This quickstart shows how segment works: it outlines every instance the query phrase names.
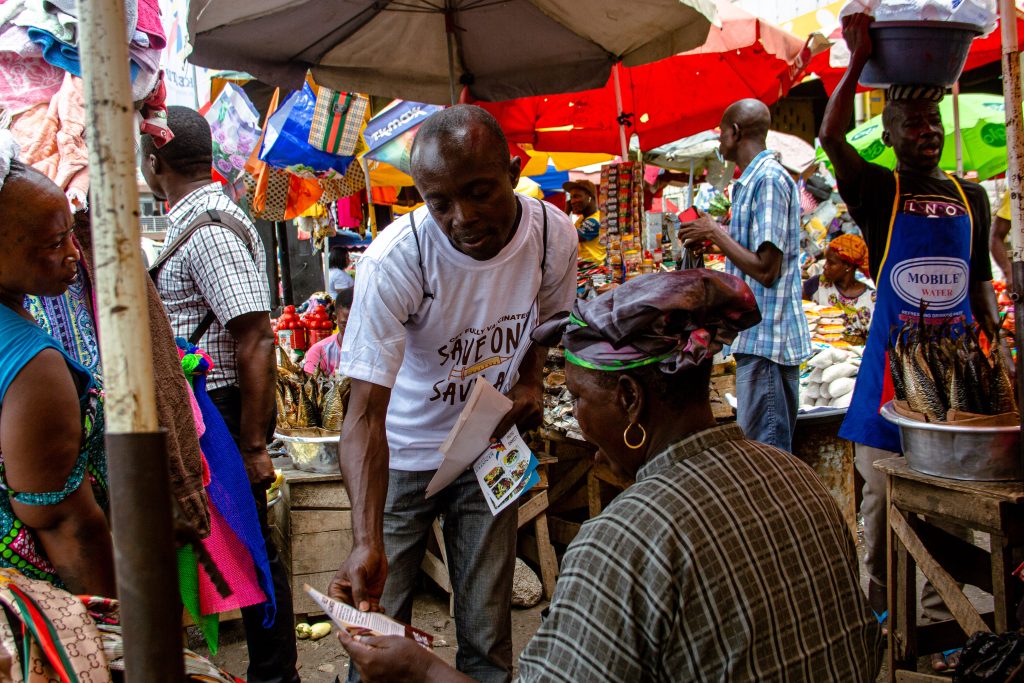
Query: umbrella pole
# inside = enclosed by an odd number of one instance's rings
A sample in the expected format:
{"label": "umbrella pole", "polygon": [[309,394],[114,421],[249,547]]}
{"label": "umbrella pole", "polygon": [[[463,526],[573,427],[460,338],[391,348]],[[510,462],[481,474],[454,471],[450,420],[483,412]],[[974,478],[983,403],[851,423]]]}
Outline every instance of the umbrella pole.
{"label": "umbrella pole", "polygon": [[694,181],[693,177],[695,172],[695,163],[692,158],[690,161],[690,167],[688,181],[688,209],[694,205]]}
{"label": "umbrella pole", "polygon": [[959,108],[959,92],[960,94],[959,80],[952,85],[952,100],[953,106],[954,128],[955,153],[956,163],[956,172],[958,176],[963,177],[964,172],[963,157],[962,132],[961,130]]}
{"label": "umbrella pole", "polygon": [[177,563],[172,530],[171,498],[164,438],[157,419],[145,277],[141,256],[135,154],[131,132],[135,123],[131,95],[124,4],[121,0],[92,0],[79,4],[80,51],[84,75],[95,262],[96,302],[105,380],[106,441],[110,486],[112,530],[127,682],[178,683],[184,678],[181,646],[181,603],[178,593]]}
{"label": "umbrella pole", "polygon": [[451,105],[455,105],[458,99],[458,95],[456,87],[455,68],[455,40],[454,33],[455,29],[454,20],[454,10],[448,5],[444,13],[448,62]]}
{"label": "umbrella pole", "polygon": [[[1014,303],[1015,333],[1018,349],[1016,364],[1017,397],[1019,407],[1024,397],[1024,323],[1024,232],[1024,195],[1021,191],[1022,173],[1021,162],[1024,155],[1024,124],[1022,120],[1021,102],[1022,94],[1015,4],[1013,0],[999,0],[999,8],[1002,44],[1002,69],[1005,104],[1006,136],[1008,156],[1008,166],[1006,174],[1007,189],[1011,194],[1011,251],[1013,287],[1011,297]],[[1024,438],[1021,442],[1021,456],[1024,461]]]}
{"label": "umbrella pole", "polygon": [[628,152],[627,139],[624,121],[620,77],[619,73],[620,63],[615,63],[612,68],[615,95],[620,142],[621,158],[624,162],[628,160]]}

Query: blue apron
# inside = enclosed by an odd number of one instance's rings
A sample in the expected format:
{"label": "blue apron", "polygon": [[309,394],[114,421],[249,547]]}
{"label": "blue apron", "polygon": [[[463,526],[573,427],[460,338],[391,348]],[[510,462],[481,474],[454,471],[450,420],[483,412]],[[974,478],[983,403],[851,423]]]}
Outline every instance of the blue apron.
{"label": "blue apron", "polygon": [[906,321],[918,321],[922,299],[928,303],[926,321],[936,323],[953,319],[953,331],[961,331],[972,319],[968,293],[973,224],[970,206],[960,184],[952,176],[967,211],[966,215],[933,217],[910,214],[899,211],[900,181],[896,172],[896,191],[885,251],[877,279],[877,296],[868,337],[851,404],[839,433],[841,437],[850,441],[894,452],[902,451],[898,429],[879,415],[880,406],[893,398],[894,392],[886,355],[889,341]]}

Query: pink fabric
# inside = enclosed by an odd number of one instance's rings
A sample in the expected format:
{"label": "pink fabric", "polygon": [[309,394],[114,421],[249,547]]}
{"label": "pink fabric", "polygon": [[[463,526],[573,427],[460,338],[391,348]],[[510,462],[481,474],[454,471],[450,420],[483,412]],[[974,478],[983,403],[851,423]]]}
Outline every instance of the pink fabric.
{"label": "pink fabric", "polygon": [[222,613],[262,603],[267,599],[258,584],[255,566],[249,552],[220,513],[211,503],[210,508],[211,533],[202,543],[225,578],[232,592],[227,598],[223,598],[216,589],[203,566],[199,564],[199,589],[201,614],[206,615]]}
{"label": "pink fabric", "polygon": [[138,18],[135,30],[145,33],[149,38],[151,49],[162,50],[166,45],[166,38],[162,24],[158,0],[138,0]]}
{"label": "pink fabric", "polygon": [[[316,373],[319,364],[320,369],[330,374],[334,372],[340,359],[340,347],[338,347],[337,333],[336,333],[314,344],[305,354],[303,368],[306,373],[311,375]],[[330,350],[331,345],[338,348]]]}
{"label": "pink fabric", "polygon": [[42,103],[48,103],[60,89],[64,76],[64,71],[42,60],[40,47],[30,40],[24,27],[8,25],[0,32],[0,109],[8,110],[14,117]]}
{"label": "pink fabric", "polygon": [[361,197],[364,195],[361,192],[354,195],[340,199],[337,201],[338,223],[338,228],[357,228],[361,226],[363,217]]}
{"label": "pink fabric", "polygon": [[87,188],[87,176],[79,175],[88,167],[88,154],[85,137],[85,109],[82,79],[66,73],[59,91],[51,100],[45,111],[35,108],[16,118],[10,130],[21,145],[21,160],[45,174],[66,192],[73,187],[78,189]]}

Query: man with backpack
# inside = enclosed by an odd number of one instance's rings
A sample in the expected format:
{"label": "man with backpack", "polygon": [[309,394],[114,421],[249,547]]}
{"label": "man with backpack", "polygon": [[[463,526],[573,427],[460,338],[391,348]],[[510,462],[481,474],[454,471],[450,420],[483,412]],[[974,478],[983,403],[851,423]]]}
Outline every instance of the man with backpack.
{"label": "man with backpack", "polygon": [[472,471],[467,471],[436,495],[425,499],[425,490],[442,460],[440,449],[477,381],[486,380],[513,401],[513,407],[496,431],[537,426],[542,413],[542,372],[547,349],[530,343],[531,330],[555,314],[570,309],[576,293],[577,234],[564,213],[540,201],[515,195],[520,160],[510,158],[507,141],[494,117],[476,106],[458,105],[434,114],[419,127],[412,152],[412,175],[426,205],[397,220],[377,237],[360,261],[352,308],[343,342],[340,369],[353,383],[340,446],[342,471],[352,504],[353,547],[331,585],[330,594],[363,610],[381,609],[398,620],[410,621],[414,588],[433,521],[441,514],[454,593],[459,669],[480,682],[497,683],[510,680],[513,665],[510,608],[517,528],[515,504],[493,516]]}
{"label": "man with backpack", "polygon": [[249,653],[248,681],[264,683],[292,683],[298,681],[291,593],[281,560],[270,536],[267,515],[266,490],[275,478],[274,468],[266,448],[268,434],[273,428],[275,365],[269,315],[271,305],[265,270],[266,255],[260,237],[248,217],[212,180],[212,139],[209,124],[197,111],[173,105],[168,108],[167,123],[175,138],[158,148],[150,135],[142,135],[142,173],[156,198],[170,203],[165,249],[151,270],[176,336],[185,338],[209,353],[214,364],[207,381],[208,394],[218,408],[242,456],[258,512],[274,584],[276,615],[271,625],[264,624],[265,609],[261,604],[242,609]]}

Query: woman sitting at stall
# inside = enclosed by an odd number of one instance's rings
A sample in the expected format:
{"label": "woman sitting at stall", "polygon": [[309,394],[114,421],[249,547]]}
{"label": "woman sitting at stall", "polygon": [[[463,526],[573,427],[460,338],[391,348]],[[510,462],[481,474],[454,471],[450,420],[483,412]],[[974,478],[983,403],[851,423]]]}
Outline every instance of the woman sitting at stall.
{"label": "woman sitting at stall", "polygon": [[[785,451],[746,439],[736,424],[717,425],[708,398],[714,352],[761,319],[752,292],[740,279],[703,268],[637,277],[590,302],[577,302],[570,317],[545,323],[534,332],[533,340],[548,347],[562,341],[566,359],[566,384],[576,400],[574,411],[584,434],[598,448],[596,460],[635,482],[582,528],[565,553],[549,613],[519,659],[519,681],[752,681],[775,680],[874,682],[880,665],[879,630],[859,589],[855,544],[837,504],[809,467]],[[364,681],[422,681],[467,683],[471,680],[408,638],[362,637],[357,641],[343,631],[338,635]]]}
{"label": "woman sitting at stall", "polygon": [[32,578],[48,580],[74,593],[113,596],[115,592],[112,540],[104,510],[107,499],[105,455],[103,449],[103,416],[100,388],[87,370],[67,354],[58,342],[39,327],[23,306],[26,295],[60,296],[76,278],[79,253],[72,240],[73,220],[65,194],[41,173],[16,161],[18,147],[9,133],[0,131],[0,224],[5,248],[0,251],[0,482],[7,495],[0,495],[0,567],[12,567]]}
{"label": "woman sitting at stall", "polygon": [[809,280],[805,284],[803,298],[819,305],[841,309],[844,329],[843,340],[851,345],[865,345],[875,302],[876,293],[874,287],[856,278],[858,271],[869,279],[867,245],[861,236],[850,234],[842,234],[833,239],[826,248],[824,268],[820,277]]}

